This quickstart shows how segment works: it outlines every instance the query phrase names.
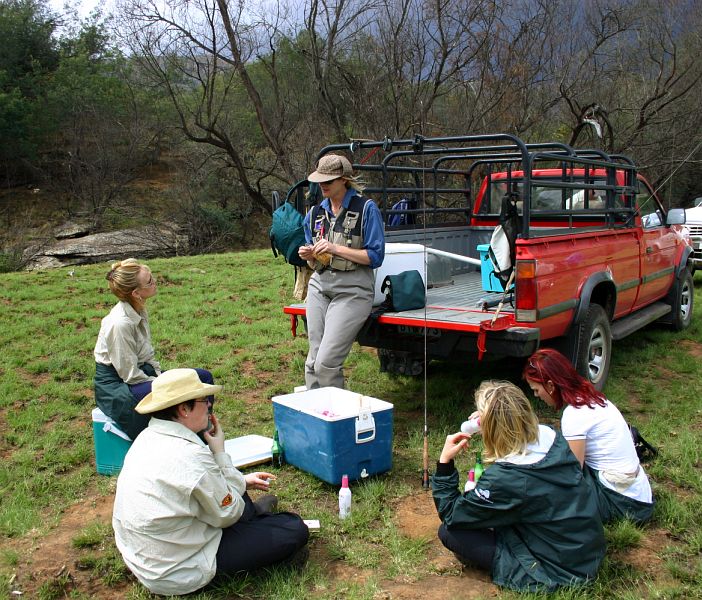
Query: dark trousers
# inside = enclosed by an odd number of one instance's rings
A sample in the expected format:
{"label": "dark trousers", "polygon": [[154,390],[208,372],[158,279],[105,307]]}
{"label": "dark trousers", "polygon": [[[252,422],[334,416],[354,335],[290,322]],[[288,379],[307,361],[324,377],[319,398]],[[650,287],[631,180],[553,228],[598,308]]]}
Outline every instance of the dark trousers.
{"label": "dark trousers", "polygon": [[230,576],[243,571],[251,571],[285,561],[306,544],[309,537],[309,530],[298,515],[288,512],[257,514],[254,505],[246,492],[243,497],[245,501],[245,509],[240,520],[231,526],[222,530],[223,533],[216,556],[217,580],[225,576]]}
{"label": "dark trousers", "polygon": [[448,529],[443,523],[438,529],[438,537],[445,547],[457,554],[461,561],[472,566],[491,572],[492,568],[496,545],[495,534],[493,530],[489,529],[468,530],[456,529]]}

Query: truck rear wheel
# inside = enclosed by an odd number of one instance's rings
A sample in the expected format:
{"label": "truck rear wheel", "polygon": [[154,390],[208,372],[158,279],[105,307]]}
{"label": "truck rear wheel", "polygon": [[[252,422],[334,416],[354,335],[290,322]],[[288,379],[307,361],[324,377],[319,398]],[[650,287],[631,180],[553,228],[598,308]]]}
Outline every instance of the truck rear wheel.
{"label": "truck rear wheel", "polygon": [[609,320],[603,308],[597,304],[591,304],[583,320],[571,335],[575,335],[573,353],[573,363],[575,368],[580,374],[591,382],[596,389],[602,390],[606,382],[611,363],[611,356],[612,340]]}
{"label": "truck rear wheel", "polygon": [[686,267],[676,284],[676,292],[672,304],[672,313],[671,326],[676,331],[680,331],[685,329],[691,324],[694,300],[694,287],[693,278],[689,270]]}

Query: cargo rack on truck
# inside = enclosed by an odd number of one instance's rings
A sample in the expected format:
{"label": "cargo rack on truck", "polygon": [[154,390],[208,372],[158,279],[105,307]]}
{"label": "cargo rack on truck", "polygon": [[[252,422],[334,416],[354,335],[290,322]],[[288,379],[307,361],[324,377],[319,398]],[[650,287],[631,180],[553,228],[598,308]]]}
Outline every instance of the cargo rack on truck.
{"label": "cargo rack on truck", "polygon": [[[376,200],[384,217],[388,241],[401,242],[416,240],[418,228],[447,228],[459,224],[496,226],[502,196],[496,193],[495,183],[502,183],[520,194],[522,202],[520,237],[527,240],[534,235],[549,235],[547,223],[557,224],[559,233],[566,227],[610,227],[627,226],[635,216],[634,199],[637,189],[636,169],[632,161],[623,155],[609,155],[597,149],[575,149],[563,143],[526,143],[511,134],[442,137],[425,137],[418,135],[410,139],[370,141],[353,141],[347,144],[331,144],[321,149],[317,157],[336,152],[350,156],[354,170],[366,184],[364,193]],[[606,197],[605,205],[594,214],[588,205],[578,208],[569,207],[568,202],[572,195],[583,190],[595,190]],[[307,180],[301,180],[289,190],[285,200],[292,202],[303,215],[309,208],[306,197]],[[537,184],[539,196],[546,196],[549,191],[560,193],[559,203],[540,204],[531,202]],[[479,213],[473,213],[473,200],[480,191],[480,182],[488,183]],[[496,170],[508,173],[506,178],[492,179]],[[536,233],[531,226],[534,219],[542,222]],[[458,251],[448,236],[448,251]],[[584,170],[584,174],[576,174],[576,170]]]}

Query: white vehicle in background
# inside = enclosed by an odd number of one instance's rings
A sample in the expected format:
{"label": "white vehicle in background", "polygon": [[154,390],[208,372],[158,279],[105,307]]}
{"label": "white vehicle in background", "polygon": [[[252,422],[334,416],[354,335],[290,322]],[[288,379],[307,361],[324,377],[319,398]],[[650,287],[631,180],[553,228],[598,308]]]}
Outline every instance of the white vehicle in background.
{"label": "white vehicle in background", "polygon": [[702,197],[694,200],[694,207],[686,210],[686,227],[688,228],[693,248],[693,254],[691,260],[693,273],[695,269],[702,268]]}

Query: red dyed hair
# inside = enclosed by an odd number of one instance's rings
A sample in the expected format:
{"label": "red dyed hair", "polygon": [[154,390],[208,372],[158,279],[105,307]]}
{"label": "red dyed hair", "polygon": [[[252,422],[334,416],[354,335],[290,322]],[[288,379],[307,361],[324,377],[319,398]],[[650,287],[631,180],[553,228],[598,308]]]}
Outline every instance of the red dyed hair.
{"label": "red dyed hair", "polygon": [[523,378],[533,381],[545,386],[549,380],[554,384],[555,389],[552,396],[558,410],[566,404],[576,407],[587,406],[592,408],[596,405],[605,406],[606,398],[602,393],[595,389],[591,383],[577,372],[569,360],[556,350],[548,348],[537,350],[528,360],[523,371]]}

